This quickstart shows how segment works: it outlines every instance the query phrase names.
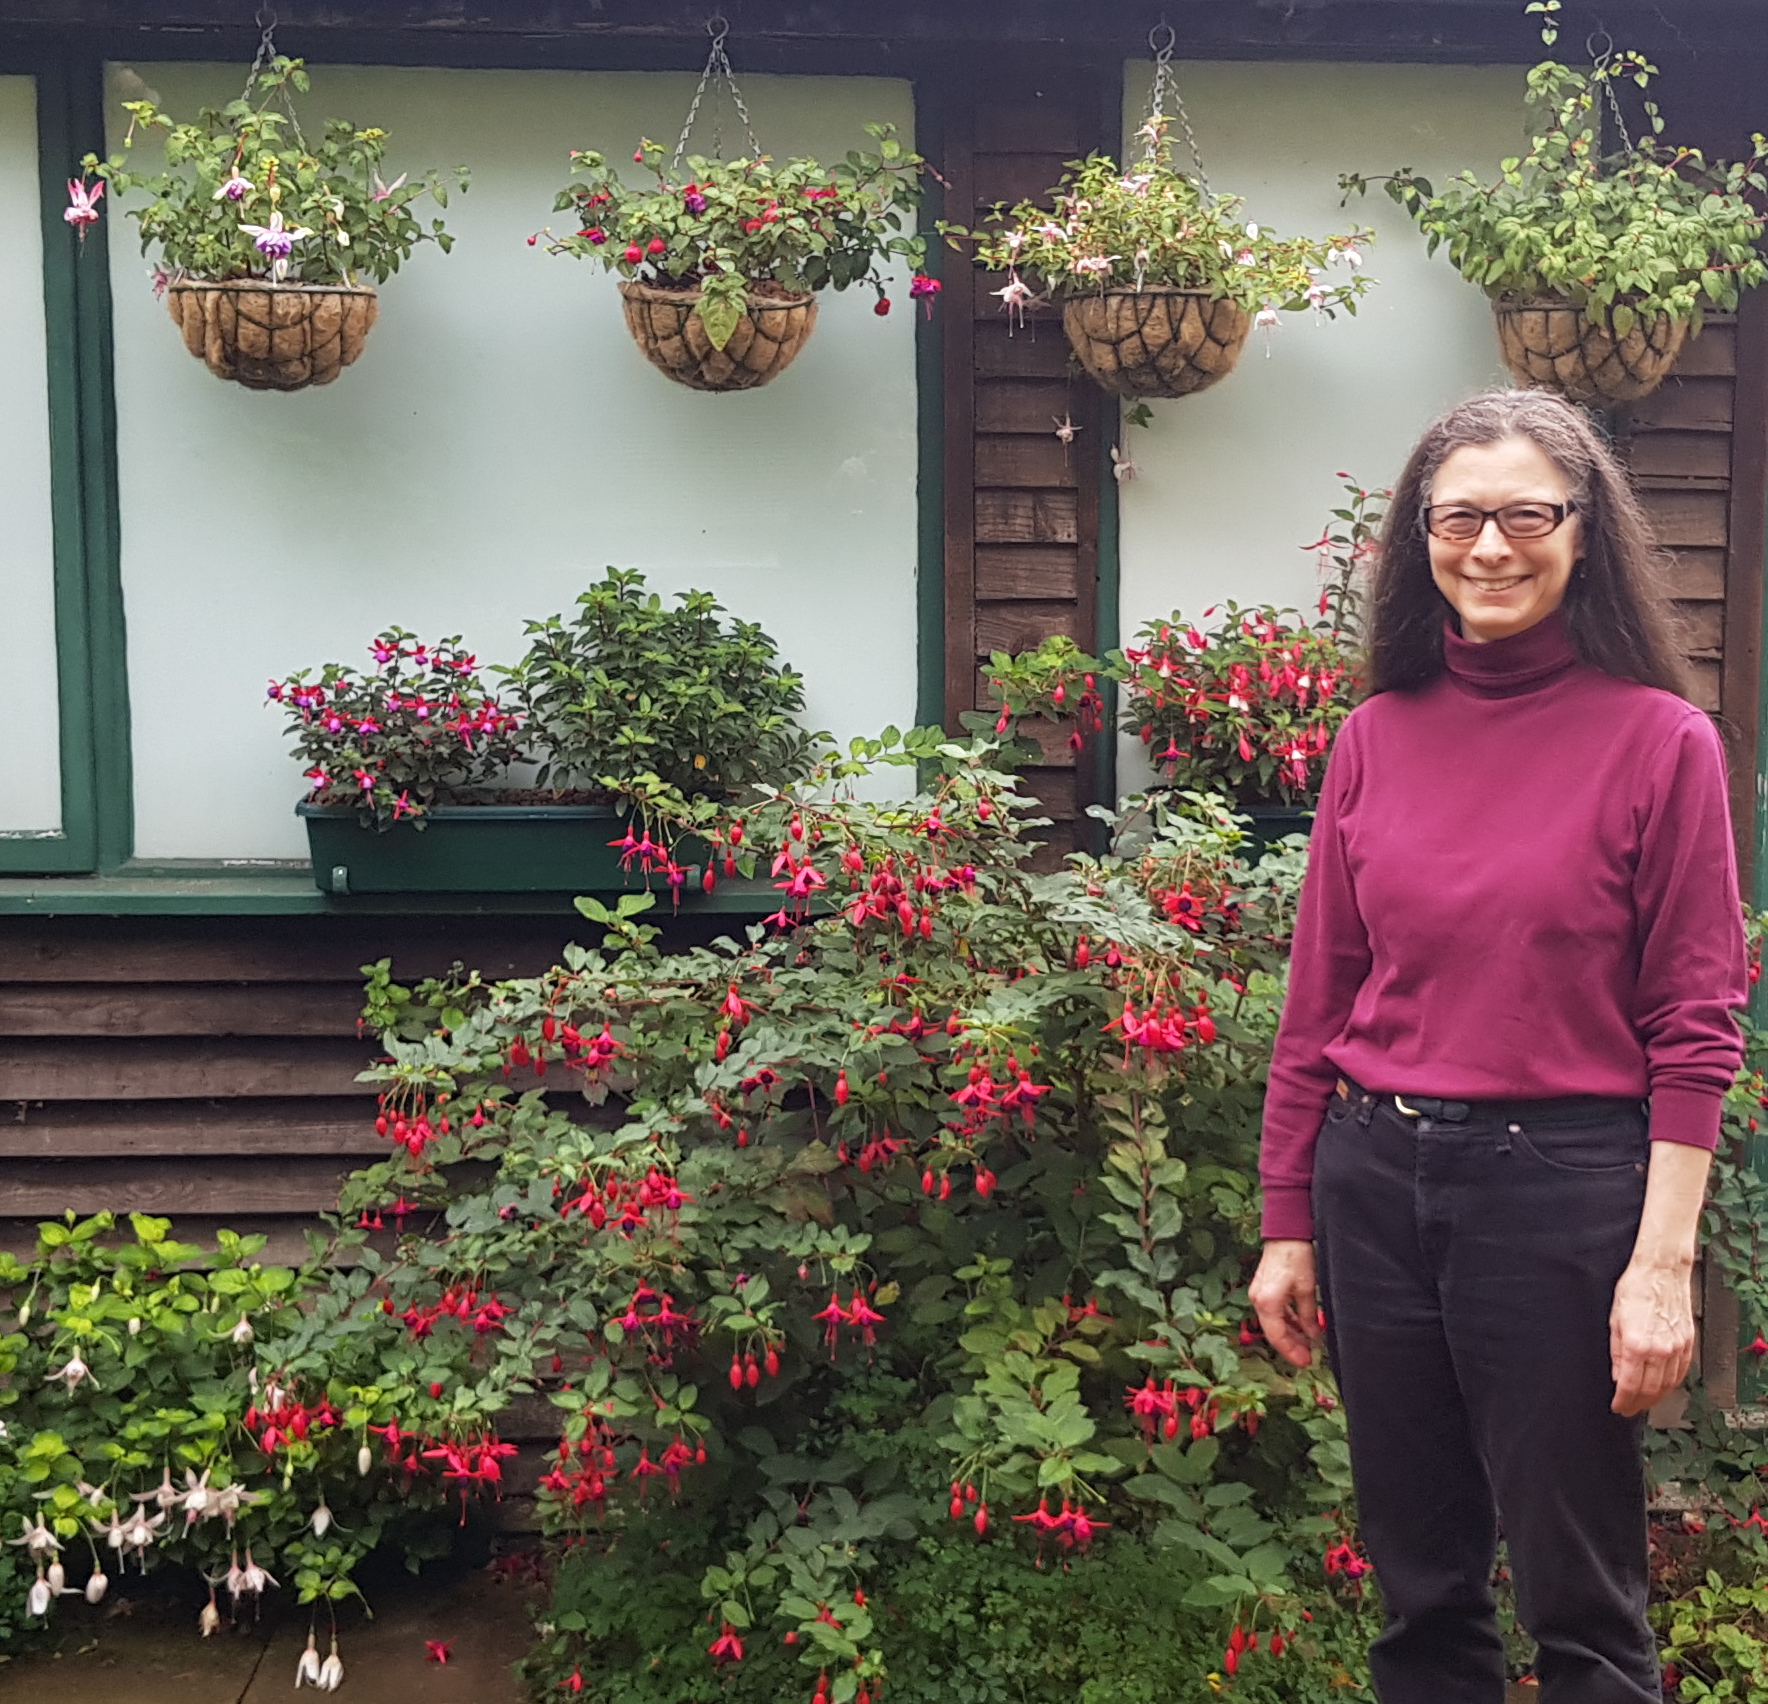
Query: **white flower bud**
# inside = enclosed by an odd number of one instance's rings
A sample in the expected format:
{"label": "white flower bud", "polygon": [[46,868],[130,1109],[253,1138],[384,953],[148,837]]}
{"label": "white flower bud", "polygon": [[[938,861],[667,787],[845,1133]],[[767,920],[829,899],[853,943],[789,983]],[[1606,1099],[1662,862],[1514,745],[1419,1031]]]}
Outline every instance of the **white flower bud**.
{"label": "white flower bud", "polygon": [[359,1449],[357,1456],[357,1463],[359,1476],[366,1477],[372,1469],[372,1452],[365,1442]]}
{"label": "white flower bud", "polygon": [[108,1590],[108,1577],[101,1571],[94,1571],[87,1581],[84,1592],[87,1603],[95,1605],[102,1601]]}
{"label": "white flower bud", "polygon": [[239,1321],[230,1333],[230,1340],[236,1346],[245,1346],[252,1342],[255,1334],[248,1317],[242,1314]]}
{"label": "white flower bud", "polygon": [[131,1336],[138,1336],[142,1327],[142,1322],[138,1316],[131,1316],[127,1323],[127,1328]]}
{"label": "white flower bud", "polygon": [[219,1631],[221,1624],[221,1616],[213,1597],[199,1613],[199,1628],[202,1636],[206,1638]]}
{"label": "white flower bud", "polygon": [[64,1592],[66,1584],[65,1568],[57,1559],[48,1566],[46,1579],[52,1595],[59,1596]]}
{"label": "white flower bud", "polygon": [[316,1538],[322,1539],[333,1523],[333,1513],[322,1499],[310,1518],[309,1524]]}
{"label": "white flower bud", "polygon": [[40,1573],[29,1591],[27,1599],[27,1614],[32,1617],[42,1617],[46,1615],[51,1601],[51,1591],[45,1579]]}
{"label": "white flower bud", "polygon": [[28,1325],[32,1316],[32,1306],[27,1302],[18,1309],[17,1322],[21,1328]]}

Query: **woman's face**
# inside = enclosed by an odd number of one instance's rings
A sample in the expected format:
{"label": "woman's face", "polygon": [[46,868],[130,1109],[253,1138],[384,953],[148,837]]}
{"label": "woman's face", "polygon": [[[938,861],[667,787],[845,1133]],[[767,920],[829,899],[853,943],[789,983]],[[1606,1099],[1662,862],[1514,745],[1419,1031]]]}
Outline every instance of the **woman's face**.
{"label": "woman's face", "polygon": [[[1543,538],[1506,538],[1495,518],[1487,519],[1474,538],[1462,542],[1431,535],[1427,538],[1433,581],[1459,615],[1462,635],[1475,643],[1498,639],[1533,627],[1561,606],[1572,572],[1584,553],[1580,518],[1574,513]],[[1453,451],[1436,472],[1427,500],[1431,506],[1462,505],[1487,511],[1518,503],[1565,505],[1570,499],[1567,481],[1555,463],[1530,439],[1518,436]]]}

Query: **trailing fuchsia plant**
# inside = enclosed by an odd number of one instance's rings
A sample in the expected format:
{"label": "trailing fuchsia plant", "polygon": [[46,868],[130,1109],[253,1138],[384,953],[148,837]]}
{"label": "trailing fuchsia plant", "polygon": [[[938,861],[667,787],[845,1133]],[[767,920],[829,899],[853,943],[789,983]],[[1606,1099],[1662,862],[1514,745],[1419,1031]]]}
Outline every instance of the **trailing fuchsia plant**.
{"label": "trailing fuchsia plant", "polygon": [[408,818],[421,827],[424,812],[442,796],[483,783],[504,770],[520,753],[515,737],[521,719],[480,686],[477,660],[453,637],[429,646],[396,626],[380,634],[370,647],[375,670],[362,674],[343,664],[326,664],[315,681],[304,670],[268,685],[268,698],[286,709],[297,756],[310,765],[305,771],[314,804],[354,806],[364,824],[383,829]]}

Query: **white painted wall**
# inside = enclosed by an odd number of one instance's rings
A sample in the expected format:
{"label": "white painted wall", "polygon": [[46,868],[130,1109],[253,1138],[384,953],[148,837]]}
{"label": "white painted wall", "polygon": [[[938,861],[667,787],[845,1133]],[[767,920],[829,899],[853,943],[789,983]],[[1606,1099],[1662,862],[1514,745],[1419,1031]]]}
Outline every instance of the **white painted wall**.
{"label": "white painted wall", "polygon": [[0,75],[0,325],[0,618],[5,630],[7,724],[6,761],[0,777],[0,836],[36,836],[56,832],[61,824],[57,662],[53,594],[53,554],[39,171],[34,78]]}
{"label": "white painted wall", "polygon": [[[266,678],[330,659],[365,660],[367,639],[393,621],[427,636],[462,633],[483,658],[514,660],[524,618],[564,610],[607,563],[642,568],[658,591],[709,588],[737,615],[761,622],[807,679],[807,723],[844,735],[913,722],[915,687],[915,408],[912,316],[903,290],[889,319],[875,317],[869,291],[824,296],[817,332],[792,369],[763,391],[722,397],[689,392],[649,368],[626,335],[614,282],[598,270],[525,243],[547,221],[573,145],[624,158],[644,135],[673,142],[695,83],[683,75],[319,67],[303,112],[383,125],[393,133],[391,172],[469,164],[474,186],[445,215],[458,240],[452,256],[425,247],[383,290],[381,318],[360,361],[333,385],[290,395],[252,393],[215,379],[183,349],[127,227],[112,231],[124,586],[129,634],[138,857],[270,858],[306,855],[292,806],[304,787],[263,689]],[[913,139],[909,85],[871,78],[753,78],[742,83],[764,147],[830,158],[866,144],[863,123],[888,120]],[[116,100],[139,77],[177,117],[239,93],[239,66],[141,64],[112,71]],[[740,133],[726,112],[727,153]]]}
{"label": "white painted wall", "polygon": [[[1419,432],[1435,414],[1474,391],[1504,382],[1486,297],[1426,249],[1410,220],[1378,189],[1341,211],[1337,177],[1344,170],[1378,173],[1409,164],[1436,180],[1466,166],[1485,176],[1524,145],[1523,73],[1514,67],[1190,62],[1176,68],[1213,189],[1244,196],[1248,217],[1287,233],[1324,234],[1358,224],[1376,229],[1366,268],[1378,281],[1352,317],[1316,325],[1308,314],[1286,315],[1275,334],[1255,333],[1234,374],[1203,395],[1154,404],[1151,428],[1124,428],[1141,476],[1121,487],[1121,630],[1126,642],[1143,622],[1180,608],[1192,616],[1227,598],[1308,608],[1318,595],[1314,556],[1296,547],[1319,536],[1330,509],[1343,500],[1338,469],[1370,487],[1390,485]],[[1150,67],[1134,62],[1126,68],[1126,135],[1144,122]],[[1122,745],[1122,783],[1129,789],[1146,778],[1139,741]]]}

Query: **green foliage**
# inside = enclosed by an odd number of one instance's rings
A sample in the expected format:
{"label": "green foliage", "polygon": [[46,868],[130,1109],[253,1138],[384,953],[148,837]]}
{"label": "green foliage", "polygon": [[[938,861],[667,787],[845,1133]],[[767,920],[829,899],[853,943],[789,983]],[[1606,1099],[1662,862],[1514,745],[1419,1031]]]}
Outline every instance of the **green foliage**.
{"label": "green foliage", "polygon": [[613,790],[641,775],[651,775],[688,798],[730,796],[759,781],[779,785],[805,769],[812,741],[793,720],[803,703],[801,676],[780,664],[775,645],[756,623],[722,620],[723,609],[708,592],[688,591],[673,607],[646,590],[642,573],[611,569],[578,599],[578,613],[570,623],[557,616],[526,623],[529,650],[504,676],[528,723],[527,748],[538,761],[540,785]]}
{"label": "green foliage", "polygon": [[[33,1624],[55,1613],[55,1568],[96,1603],[116,1575],[168,1562],[201,1571],[214,1587],[226,1583],[238,1610],[241,1554],[305,1603],[352,1595],[354,1567],[379,1543],[404,1542],[414,1555],[438,1548],[423,1519],[441,1500],[418,1476],[358,1469],[357,1452],[366,1428],[399,1392],[383,1372],[354,1384],[357,1368],[317,1265],[297,1269],[260,1262],[264,1239],[221,1230],[213,1251],[174,1241],[168,1220],[132,1215],[127,1239],[106,1213],[43,1223],[32,1259],[0,1255],[0,1282],[14,1311],[0,1346],[0,1405],[6,1447],[0,1466],[0,1509],[13,1536],[0,1571],[1,1617],[16,1626],[30,1572],[47,1587],[31,1605]],[[300,1351],[320,1325],[331,1328],[332,1348],[318,1361]]]}
{"label": "green foliage", "polygon": [[[1524,157],[1507,159],[1493,183],[1462,171],[1441,191],[1407,167],[1379,180],[1348,173],[1340,181],[1347,193],[1363,193],[1374,180],[1417,221],[1433,253],[1442,245],[1456,270],[1498,300],[1563,296],[1624,338],[1639,323],[1664,315],[1699,326],[1706,309],[1734,310],[1742,292],[1768,280],[1768,265],[1755,248],[1764,224],[1748,195],[1768,191],[1768,139],[1757,133],[1750,158],[1734,164],[1707,161],[1699,150],[1660,142],[1664,122],[1654,102],[1643,102],[1651,135],[1603,152],[1604,103],[1616,104],[1615,89],[1627,81],[1646,89],[1656,69],[1634,50],[1606,54],[1586,71],[1547,58],[1528,73],[1527,100],[1544,118]],[[1543,17],[1543,39],[1550,48],[1556,38],[1559,0],[1539,0],[1526,9]]]}
{"label": "green foliage", "polygon": [[698,313],[715,348],[724,348],[744,311],[749,290],[842,290],[868,281],[885,303],[886,283],[878,267],[897,258],[917,272],[924,259],[924,242],[907,218],[921,198],[921,157],[903,148],[889,125],[867,125],[878,152],[851,151],[830,167],[806,156],[777,163],[765,154],[728,161],[689,156],[686,179],[668,165],[663,145],[646,140],[633,158],[656,175],[654,187],[632,188],[599,152],[572,151],[573,182],[559,192],[554,209],[571,212],[581,227],[572,235],[546,234],[549,250],[595,260],[608,270],[661,287],[699,291]]}
{"label": "green foliage", "polygon": [[[131,121],[121,152],[105,161],[88,154],[82,168],[123,194],[139,189],[152,199],[129,215],[137,220],[144,254],[157,244],[167,270],[209,280],[294,276],[310,283],[383,282],[396,272],[420,242],[433,241],[446,252],[453,242],[439,217],[426,230],[411,208],[426,193],[445,208],[449,189],[437,172],[411,183],[404,173],[389,186],[378,175],[390,140],[386,131],[328,119],[316,145],[303,138],[289,91],[307,94],[310,82],[302,60],[277,55],[257,72],[245,97],[202,111],[195,123],[178,123],[147,100],[125,102]],[[149,174],[130,165],[137,131],[165,131],[165,171]],[[255,231],[273,228],[291,239],[282,264]],[[463,166],[454,174],[461,190],[468,186]]]}
{"label": "green foliage", "polygon": [[[970,242],[978,264],[1009,275],[1002,297],[1010,308],[1030,298],[1021,274],[1034,278],[1046,294],[1069,295],[1102,289],[1171,286],[1234,299],[1248,310],[1313,310],[1330,317],[1341,307],[1351,313],[1372,281],[1360,271],[1361,251],[1373,238],[1362,229],[1326,238],[1280,238],[1269,227],[1248,221],[1240,197],[1211,194],[1174,164],[1167,119],[1156,113],[1140,133],[1147,141],[1145,158],[1128,173],[1100,153],[1070,164],[1045,204],[1028,201],[992,212],[987,232],[942,223],[940,229],[953,243]],[[1337,259],[1348,263],[1351,276],[1333,284],[1323,283],[1324,268]]]}
{"label": "green foliage", "polygon": [[433,803],[496,777],[521,754],[516,732],[519,721],[481,688],[477,662],[454,636],[428,645],[396,626],[380,634],[369,647],[376,669],[364,674],[342,664],[326,664],[315,682],[306,669],[269,684],[268,697],[285,708],[296,757],[310,766],[304,771],[316,803],[355,806],[364,825],[385,829],[404,817],[419,823]]}

